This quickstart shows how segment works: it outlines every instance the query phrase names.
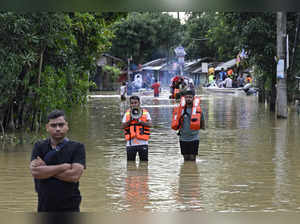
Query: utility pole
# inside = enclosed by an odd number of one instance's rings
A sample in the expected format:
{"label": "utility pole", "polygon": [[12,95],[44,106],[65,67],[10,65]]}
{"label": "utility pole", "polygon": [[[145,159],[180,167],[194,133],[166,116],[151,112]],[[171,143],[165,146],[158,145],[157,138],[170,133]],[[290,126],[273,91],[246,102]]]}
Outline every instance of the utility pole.
{"label": "utility pole", "polygon": [[287,84],[286,82],[287,78],[286,45],[286,37],[287,39],[286,30],[286,12],[277,12],[277,60],[278,58],[277,67],[277,87],[276,104],[277,102],[276,113],[278,118],[287,118],[288,114],[287,105]]}

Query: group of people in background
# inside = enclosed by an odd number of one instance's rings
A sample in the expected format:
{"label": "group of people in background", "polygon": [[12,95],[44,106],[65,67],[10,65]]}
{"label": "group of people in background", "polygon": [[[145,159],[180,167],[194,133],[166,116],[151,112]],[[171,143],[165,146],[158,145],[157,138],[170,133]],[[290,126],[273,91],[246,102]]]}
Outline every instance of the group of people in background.
{"label": "group of people in background", "polygon": [[247,74],[246,78],[243,73],[239,74],[236,74],[233,69],[229,68],[226,72],[223,67],[222,69],[221,67],[221,71],[217,72],[213,71],[215,70],[209,70],[212,71],[208,73],[208,85],[206,85],[211,87],[228,88],[235,88],[244,87],[246,84],[251,83],[252,83],[252,78],[250,74]]}

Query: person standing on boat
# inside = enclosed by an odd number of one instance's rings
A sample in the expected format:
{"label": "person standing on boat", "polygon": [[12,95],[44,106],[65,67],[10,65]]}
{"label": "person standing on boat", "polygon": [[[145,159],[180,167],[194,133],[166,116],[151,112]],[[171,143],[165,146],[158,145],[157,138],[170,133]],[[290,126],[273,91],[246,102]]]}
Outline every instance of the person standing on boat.
{"label": "person standing on boat", "polygon": [[228,75],[224,82],[225,87],[228,88],[232,88],[232,80]]}
{"label": "person standing on boat", "polygon": [[209,74],[208,80],[209,86],[212,86],[213,82],[214,84],[215,78],[214,74],[210,73],[212,74]]}
{"label": "person standing on boat", "polygon": [[137,96],[131,96],[129,100],[130,102],[130,109],[127,110],[123,117],[122,124],[125,133],[126,145],[127,157],[127,161],[135,161],[137,152],[139,155],[140,161],[148,161],[148,142],[150,135],[150,128],[152,125],[151,118],[149,112],[145,109],[140,108],[140,98]]}
{"label": "person standing on boat", "polygon": [[199,129],[205,129],[205,121],[204,114],[200,106],[200,98],[195,96],[195,92],[192,88],[185,91],[180,103],[173,111],[172,119],[172,123],[171,127],[175,130],[179,130],[178,134],[179,136],[179,140],[181,152],[184,158],[184,161],[195,161],[198,154],[199,140]]}
{"label": "person standing on boat", "polygon": [[81,197],[79,189],[79,180],[85,168],[85,149],[84,145],[78,142],[72,141],[65,137],[69,129],[67,120],[63,111],[59,110],[53,110],[48,116],[48,121],[46,125],[46,131],[50,134],[50,138],[37,142],[34,147],[32,153],[30,166],[30,170],[35,182],[35,189],[38,194],[38,212],[79,212],[80,210]]}
{"label": "person standing on boat", "polygon": [[155,81],[152,85],[153,86],[151,86],[154,91],[154,97],[159,97],[159,92],[160,84],[157,80],[156,78]]}
{"label": "person standing on boat", "polygon": [[226,71],[225,73],[224,68],[221,68],[221,71],[219,73],[219,80],[220,82],[225,80],[226,76]]}
{"label": "person standing on boat", "polygon": [[241,73],[239,77],[237,78],[238,86],[239,87],[243,87],[245,83],[245,80],[242,73]]}

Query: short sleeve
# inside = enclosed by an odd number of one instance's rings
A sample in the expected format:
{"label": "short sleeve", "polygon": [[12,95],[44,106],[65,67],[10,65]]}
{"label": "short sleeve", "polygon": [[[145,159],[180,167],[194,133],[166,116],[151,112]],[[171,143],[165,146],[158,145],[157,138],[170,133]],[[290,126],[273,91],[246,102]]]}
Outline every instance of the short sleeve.
{"label": "short sleeve", "polygon": [[38,141],[37,144],[36,142],[32,151],[31,157],[31,161],[32,161],[38,157],[39,155],[41,157],[39,150],[38,151],[40,143]]}
{"label": "short sleeve", "polygon": [[123,116],[122,123],[125,123],[126,121],[126,112]]}
{"label": "short sleeve", "polygon": [[147,117],[147,121],[151,121],[151,117],[149,112],[147,112],[146,117]]}
{"label": "short sleeve", "polygon": [[201,119],[201,120],[205,121],[205,112],[202,108]]}
{"label": "short sleeve", "polygon": [[78,143],[75,150],[73,158],[72,163],[77,163],[82,164],[86,169],[86,159],[85,146],[83,144],[79,143]]}

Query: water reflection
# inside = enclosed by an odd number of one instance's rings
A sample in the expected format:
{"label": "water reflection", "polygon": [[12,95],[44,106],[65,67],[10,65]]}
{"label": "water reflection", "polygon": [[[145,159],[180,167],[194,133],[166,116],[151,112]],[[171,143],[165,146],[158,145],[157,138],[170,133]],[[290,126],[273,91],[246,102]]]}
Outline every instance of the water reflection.
{"label": "water reflection", "polygon": [[179,175],[177,201],[179,205],[179,207],[183,210],[189,211],[190,210],[199,210],[203,209],[203,202],[201,196],[201,189],[200,174],[199,172],[197,163],[188,161],[186,161],[181,164]]}
{"label": "water reflection", "polygon": [[127,162],[127,175],[125,179],[125,185],[126,203],[130,206],[129,209],[135,211],[140,211],[147,210],[147,205],[149,205],[149,196],[148,175],[148,163],[146,162],[141,162],[137,164],[136,162]]}
{"label": "water reflection", "polygon": [[286,120],[280,120],[280,119],[276,121],[275,144],[275,154],[274,156],[275,166],[274,170],[275,174],[275,179],[274,196],[273,200],[276,207],[276,209],[283,210],[288,210],[289,207],[292,206],[292,202],[293,198],[291,196],[292,193],[290,188],[290,184],[288,170],[290,170],[289,163],[287,159],[287,124],[288,124]]}

